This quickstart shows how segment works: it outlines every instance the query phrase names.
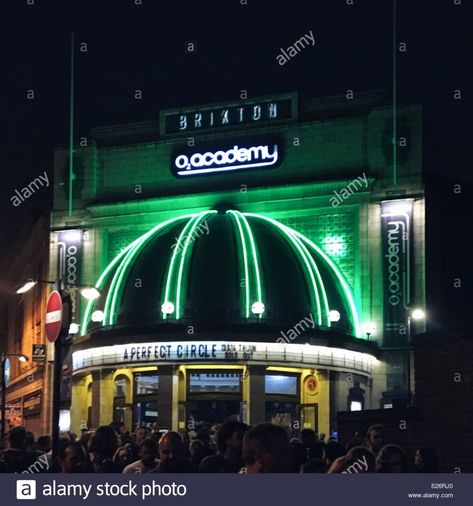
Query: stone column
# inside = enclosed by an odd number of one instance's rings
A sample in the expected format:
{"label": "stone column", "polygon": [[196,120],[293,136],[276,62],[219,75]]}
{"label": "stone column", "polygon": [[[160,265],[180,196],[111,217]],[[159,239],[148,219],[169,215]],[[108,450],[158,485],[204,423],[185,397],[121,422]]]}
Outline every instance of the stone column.
{"label": "stone column", "polygon": [[72,395],[70,411],[71,421],[71,432],[78,434],[81,434],[81,426],[82,422],[87,422],[88,415],[87,396],[87,388],[86,386],[87,376],[80,377],[74,376],[72,378]]}
{"label": "stone column", "polygon": [[101,425],[109,425],[113,420],[113,404],[114,392],[113,369],[106,369],[92,372],[92,397],[91,420],[91,425],[95,428]]}
{"label": "stone column", "polygon": [[249,419],[250,426],[265,422],[265,378],[266,366],[253,365],[248,367],[248,380],[249,384],[248,391]]}
{"label": "stone column", "polygon": [[158,366],[159,385],[158,402],[158,424],[160,428],[167,428],[171,430],[177,430],[178,419],[177,415],[178,409],[178,378],[175,373],[173,365]]}

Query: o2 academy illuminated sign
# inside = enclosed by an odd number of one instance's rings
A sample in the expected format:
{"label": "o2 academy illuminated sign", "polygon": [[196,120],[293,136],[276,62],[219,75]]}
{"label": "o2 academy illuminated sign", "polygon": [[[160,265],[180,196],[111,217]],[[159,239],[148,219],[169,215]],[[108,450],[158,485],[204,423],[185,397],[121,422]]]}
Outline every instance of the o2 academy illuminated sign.
{"label": "o2 academy illuminated sign", "polygon": [[273,123],[278,121],[295,119],[296,112],[296,101],[295,94],[278,96],[271,99],[251,100],[229,103],[228,105],[206,106],[196,108],[166,111],[161,112],[161,134],[184,133],[197,133],[204,130],[229,127],[248,126]]}
{"label": "o2 academy illuminated sign", "polygon": [[233,146],[215,151],[205,150],[189,153],[176,153],[172,158],[172,164],[174,173],[178,176],[190,176],[240,170],[275,167],[280,160],[280,153],[277,143],[263,144],[258,144],[248,147],[242,147],[235,143]]}

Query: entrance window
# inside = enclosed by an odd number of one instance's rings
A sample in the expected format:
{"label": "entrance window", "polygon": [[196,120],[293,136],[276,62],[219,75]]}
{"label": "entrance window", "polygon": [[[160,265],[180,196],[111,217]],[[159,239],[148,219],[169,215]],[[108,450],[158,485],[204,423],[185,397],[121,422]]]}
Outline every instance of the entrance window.
{"label": "entrance window", "polygon": [[298,385],[299,381],[299,376],[294,374],[266,374],[265,379],[265,396],[266,400],[265,405],[266,417],[266,421],[285,427],[288,430],[291,437],[297,436],[298,431],[294,427],[300,427],[300,416],[299,389]]}
{"label": "entrance window", "polygon": [[134,380],[134,404],[135,426],[146,426],[148,427],[157,422],[158,416],[158,408],[157,397],[159,389],[159,378],[156,371],[141,373],[135,373]]}
{"label": "entrance window", "polygon": [[296,376],[276,375],[265,375],[265,393],[268,394],[291,395],[297,395],[298,385],[298,379]]}
{"label": "entrance window", "polygon": [[189,393],[223,392],[234,393],[240,393],[241,377],[240,373],[230,372],[232,373],[224,372],[209,373],[195,372],[191,372],[189,379]]}
{"label": "entrance window", "polygon": [[130,380],[125,375],[120,375],[115,378],[114,383],[113,415],[113,421],[118,422],[122,422],[126,424],[130,421],[127,419],[127,411],[129,412],[130,408],[127,404],[127,393],[129,388]]}

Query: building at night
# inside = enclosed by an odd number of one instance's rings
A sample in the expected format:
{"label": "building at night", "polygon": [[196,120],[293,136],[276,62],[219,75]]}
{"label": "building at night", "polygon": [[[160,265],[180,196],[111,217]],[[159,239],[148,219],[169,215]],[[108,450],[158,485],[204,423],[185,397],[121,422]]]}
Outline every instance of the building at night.
{"label": "building at night", "polygon": [[325,434],[335,430],[336,412],[393,407],[413,401],[409,391],[414,364],[408,348],[410,336],[424,330],[423,323],[411,321],[411,309],[425,306],[424,225],[424,196],[422,178],[422,113],[419,105],[398,107],[395,121],[386,95],[373,91],[350,101],[346,96],[304,99],[293,93],[161,111],[156,121],[99,128],[76,140],[73,186],[69,186],[69,150],[56,149],[54,199],[51,221],[51,280],[59,275],[67,283],[95,284],[102,296],[88,303],[73,296],[74,342],[65,365],[62,423],[73,431],[121,420],[129,426],[154,424],[163,429],[185,429],[198,422],[220,422],[233,414],[249,424],[272,421],[296,431],[307,426]]}

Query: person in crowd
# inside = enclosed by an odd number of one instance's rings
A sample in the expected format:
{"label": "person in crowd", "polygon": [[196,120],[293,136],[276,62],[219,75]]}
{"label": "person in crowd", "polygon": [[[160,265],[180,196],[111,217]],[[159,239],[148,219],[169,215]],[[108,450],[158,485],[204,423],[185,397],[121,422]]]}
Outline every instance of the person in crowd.
{"label": "person in crowd", "polygon": [[89,451],[94,471],[100,473],[117,473],[121,472],[121,468],[117,463],[113,462],[113,457],[118,447],[118,438],[116,432],[108,425],[99,426],[89,441]]}
{"label": "person in crowd", "polygon": [[310,460],[301,466],[300,470],[300,474],[318,474],[327,472],[327,466],[324,460],[319,458],[315,458]]}
{"label": "person in crowd", "polygon": [[201,460],[207,456],[211,456],[215,454],[214,450],[212,448],[212,444],[211,439],[209,433],[210,428],[206,425],[202,425],[197,429],[196,438],[194,439],[201,441],[203,446],[199,453],[199,457],[201,457]]}
{"label": "person in crowd", "polygon": [[88,471],[86,455],[83,448],[79,442],[69,442],[59,447],[58,458],[59,469],[61,473],[83,473]]}
{"label": "person in crowd", "polygon": [[34,433],[30,431],[26,431],[25,447],[25,451],[29,452],[35,456],[35,459],[39,458],[42,454],[42,452],[35,449],[35,438]]}
{"label": "person in crowd", "polygon": [[283,427],[267,423],[263,423],[248,430],[245,434],[243,440],[243,459],[246,473],[289,473],[291,470],[291,453],[287,434]]}
{"label": "person in crowd", "polygon": [[150,432],[150,430],[146,427],[138,426],[135,432],[135,442],[138,447],[144,439],[145,439],[149,436]]}
{"label": "person in crowd", "polygon": [[36,454],[26,451],[27,437],[26,430],[21,426],[15,426],[8,433],[8,440],[9,448],[3,452],[3,460],[7,467],[9,472],[14,473],[21,473],[26,470],[36,462]]}
{"label": "person in crowd", "polygon": [[415,472],[420,473],[439,473],[439,468],[438,457],[436,452],[434,448],[424,446],[417,448],[415,456]]}
{"label": "person in crowd", "polygon": [[204,444],[200,439],[195,439],[189,443],[188,448],[188,453],[191,463],[197,468],[203,459],[207,457],[207,453]]}
{"label": "person in crowd", "polygon": [[329,469],[335,460],[346,455],[346,450],[344,446],[340,443],[335,441],[330,441],[325,445],[324,452],[324,459],[328,469]]}
{"label": "person in crowd", "polygon": [[290,440],[291,460],[291,470],[295,473],[299,473],[301,467],[307,460],[307,450],[297,437]]}
{"label": "person in crowd", "polygon": [[132,453],[130,447],[126,445],[123,445],[118,448],[113,457],[113,462],[119,465],[122,470],[127,466],[137,459],[132,459]]}
{"label": "person in crowd", "polygon": [[242,454],[243,436],[249,427],[244,423],[231,419],[227,420],[219,427],[215,436],[215,441],[218,453],[217,455],[208,456],[202,460],[199,466],[199,471],[205,473],[237,473],[243,466]]}
{"label": "person in crowd", "polygon": [[197,472],[195,468],[186,456],[186,450],[183,441],[177,432],[169,431],[162,436],[159,442],[159,464],[155,472],[160,473],[192,473]]}
{"label": "person in crowd", "polygon": [[366,446],[377,456],[380,450],[385,446],[386,442],[386,434],[384,426],[380,424],[376,424],[368,428],[366,435]]}
{"label": "person in crowd", "polygon": [[405,450],[397,444],[389,444],[382,447],[376,458],[376,473],[405,473],[409,472],[408,459]]}
{"label": "person in crowd", "polygon": [[348,451],[352,448],[359,446],[363,446],[364,440],[363,436],[363,432],[361,430],[357,430],[354,434],[352,439],[351,439],[347,445],[347,449]]}
{"label": "person in crowd", "polygon": [[42,453],[48,453],[51,449],[51,437],[48,435],[43,435],[39,437],[38,438],[36,445],[36,449]]}
{"label": "person in crowd", "polygon": [[136,461],[126,466],[123,470],[123,474],[144,473],[154,472],[160,462],[157,460],[158,450],[158,446],[154,440],[150,438],[145,438],[139,446],[139,460]]}

